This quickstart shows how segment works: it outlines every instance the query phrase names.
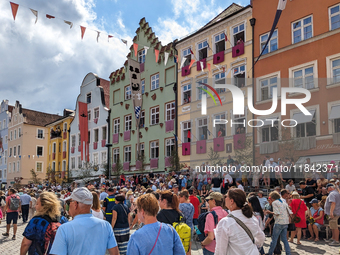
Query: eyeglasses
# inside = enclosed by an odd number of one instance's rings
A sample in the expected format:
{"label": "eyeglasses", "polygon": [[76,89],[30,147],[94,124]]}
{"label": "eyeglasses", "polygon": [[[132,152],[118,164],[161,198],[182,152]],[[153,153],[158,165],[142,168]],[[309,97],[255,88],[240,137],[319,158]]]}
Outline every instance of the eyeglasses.
{"label": "eyeglasses", "polygon": [[70,205],[71,202],[77,202],[77,201],[70,199],[71,200],[67,200],[66,203],[68,205]]}

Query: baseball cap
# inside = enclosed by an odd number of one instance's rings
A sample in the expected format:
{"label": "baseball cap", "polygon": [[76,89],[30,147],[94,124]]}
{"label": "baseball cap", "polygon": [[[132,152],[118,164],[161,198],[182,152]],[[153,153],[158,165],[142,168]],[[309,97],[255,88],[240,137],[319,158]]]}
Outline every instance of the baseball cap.
{"label": "baseball cap", "polygon": [[179,187],[176,183],[175,185],[174,183],[173,188],[178,188]]}
{"label": "baseball cap", "polygon": [[108,192],[114,192],[114,188],[112,187],[111,186],[108,190]]}
{"label": "baseball cap", "polygon": [[318,200],[315,198],[313,198],[310,202],[310,204],[317,203],[318,203]]}
{"label": "baseball cap", "polygon": [[207,198],[206,196],[206,200],[213,199],[217,201],[223,201],[223,195],[221,193],[217,192],[211,192]]}
{"label": "baseball cap", "polygon": [[330,183],[329,182],[326,186],[326,188],[333,187],[334,187],[334,184]]}
{"label": "baseball cap", "polygon": [[270,158],[270,161],[274,161],[274,159],[272,158]]}
{"label": "baseball cap", "polygon": [[261,190],[260,190],[257,192],[263,194],[265,193]]}
{"label": "baseball cap", "polygon": [[86,188],[84,187],[80,187],[82,188],[76,188],[69,197],[68,197],[63,201],[66,201],[70,199],[72,199],[80,203],[82,203],[88,205],[92,205],[93,201],[93,196],[91,192]]}

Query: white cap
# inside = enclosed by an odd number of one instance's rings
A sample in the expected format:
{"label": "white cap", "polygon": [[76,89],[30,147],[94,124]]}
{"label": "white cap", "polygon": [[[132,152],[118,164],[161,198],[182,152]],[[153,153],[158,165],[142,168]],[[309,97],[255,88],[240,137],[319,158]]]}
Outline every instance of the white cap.
{"label": "white cap", "polygon": [[270,161],[274,161],[274,159],[272,158],[270,158]]}
{"label": "white cap", "polygon": [[80,203],[82,203],[88,205],[92,205],[93,201],[93,196],[91,192],[86,188],[84,187],[80,187],[82,188],[76,188],[69,197],[67,197],[64,201],[71,199],[72,199]]}

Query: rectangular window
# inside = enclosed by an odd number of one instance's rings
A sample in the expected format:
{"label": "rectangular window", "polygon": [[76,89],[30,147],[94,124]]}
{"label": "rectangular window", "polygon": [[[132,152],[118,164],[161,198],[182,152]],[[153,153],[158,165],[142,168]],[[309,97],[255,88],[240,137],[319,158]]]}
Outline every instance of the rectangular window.
{"label": "rectangular window", "polygon": [[82,145],[81,144],[81,136],[79,132],[78,137],[78,146]]}
{"label": "rectangular window", "polygon": [[340,118],[336,119],[334,119],[334,132],[336,133],[340,133]]}
{"label": "rectangular window", "polygon": [[[216,124],[215,127],[215,137],[222,137],[226,136],[226,124]],[[215,120],[226,120],[226,114],[222,113],[224,114],[219,114],[215,115]]]}
{"label": "rectangular window", "polygon": [[10,135],[10,141],[14,140],[13,139],[13,132],[11,130]]}
{"label": "rectangular window", "polygon": [[233,73],[234,85],[240,88],[244,87],[245,85],[245,65],[241,65],[241,66],[236,67],[233,69]]}
{"label": "rectangular window", "polygon": [[186,58],[185,63],[184,61],[183,67],[190,65],[191,61],[191,49],[189,48],[182,51],[182,56]]}
{"label": "rectangular window", "polygon": [[14,130],[14,140],[17,139],[17,130]]}
{"label": "rectangular window", "polygon": [[158,141],[154,141],[150,143],[150,157],[151,159],[156,158],[160,157],[159,156],[159,145]]}
{"label": "rectangular window", "polygon": [[311,67],[303,68],[298,70],[294,70],[293,73],[294,83],[294,87],[304,88],[309,89],[313,89],[314,87],[314,66],[309,66]]}
{"label": "rectangular window", "polygon": [[9,157],[12,157],[12,148],[10,148],[9,151]]}
{"label": "rectangular window", "polygon": [[189,142],[191,142],[191,123],[190,121],[188,122],[183,122],[183,137],[182,139],[184,143]]}
{"label": "rectangular window", "polygon": [[102,127],[102,140],[106,140],[107,138],[107,127],[105,126],[106,127]]}
{"label": "rectangular window", "polygon": [[[215,84],[226,84],[225,73],[226,72],[221,72],[223,73],[219,73],[215,75]],[[221,93],[225,92],[225,88],[216,88],[217,93]]]}
{"label": "rectangular window", "polygon": [[114,150],[113,148],[113,163],[117,163],[119,158],[119,148],[115,148]]}
{"label": "rectangular window", "polygon": [[118,117],[117,119],[114,119],[113,123],[114,121],[113,129],[113,133],[116,134],[120,132],[120,120]]}
{"label": "rectangular window", "polygon": [[13,173],[15,173],[16,169],[16,165],[14,161],[13,163]]}
{"label": "rectangular window", "polygon": [[131,162],[131,146],[127,146],[125,147],[124,148],[124,162]]}
{"label": "rectangular window", "polygon": [[38,139],[43,139],[44,138],[43,133],[44,135],[44,130],[40,129],[38,129],[38,137],[37,135]]}
{"label": "rectangular window", "polygon": [[245,126],[246,120],[245,115],[234,115],[233,120],[234,133],[237,134],[244,134],[245,132]]}
{"label": "rectangular window", "polygon": [[104,150],[104,152],[101,152],[101,162],[102,164],[106,164],[107,162],[107,154]]}
{"label": "rectangular window", "polygon": [[129,85],[125,87],[125,100],[127,100],[131,99],[132,91],[131,90],[131,86]]}
{"label": "rectangular window", "polygon": [[234,46],[235,45],[237,44],[245,41],[245,25],[243,24],[241,24],[237,26],[232,29],[233,33]]}
{"label": "rectangular window", "polygon": [[[88,143],[91,143],[91,133],[92,132],[88,131]],[[60,152],[60,151],[59,150],[59,152]]]}
{"label": "rectangular window", "polygon": [[99,118],[99,108],[95,108],[94,111],[94,118],[97,119]]}
{"label": "rectangular window", "polygon": [[10,162],[8,165],[8,172],[11,173],[12,169],[11,167],[12,165]]}
{"label": "rectangular window", "polygon": [[56,171],[56,163],[54,162],[52,162],[52,171]]}
{"label": "rectangular window", "polygon": [[78,169],[81,169],[82,167],[82,163],[81,156],[78,156]]}
{"label": "rectangular window", "polygon": [[312,27],[312,16],[308,16],[310,17],[307,17],[292,23],[292,32],[293,44],[297,43],[304,40],[311,38],[313,36]]}
{"label": "rectangular window", "polygon": [[19,128],[18,131],[18,137],[21,137],[22,133],[21,132],[21,128]]}
{"label": "rectangular window", "polygon": [[311,122],[297,124],[296,128],[295,126],[296,133],[296,137],[304,137],[315,136],[316,134],[316,122],[315,113]]}
{"label": "rectangular window", "polygon": [[113,92],[113,104],[116,104],[120,102],[120,90],[117,90]]}
{"label": "rectangular window", "polygon": [[88,119],[90,122],[91,118],[91,110],[89,110],[88,113]]}
{"label": "rectangular window", "polygon": [[129,115],[125,116],[125,131],[131,130],[132,124],[132,115]]}
{"label": "rectangular window", "polygon": [[43,147],[42,146],[38,146],[37,149],[37,156],[43,156]]}
{"label": "rectangular window", "polygon": [[[140,144],[140,154],[142,157],[146,154],[143,153],[145,153],[144,148],[144,143],[140,143],[139,146]],[[138,156],[138,152],[136,151],[136,158]],[[137,150],[137,144],[136,146],[136,150]]]}
{"label": "rectangular window", "polygon": [[56,143],[53,143],[52,152],[52,153],[56,153]]}
{"label": "rectangular window", "polygon": [[339,28],[340,28],[340,4],[337,5],[329,8],[330,28],[332,30]]}
{"label": "rectangular window", "polygon": [[94,129],[94,142],[98,142],[99,140],[99,129]]}
{"label": "rectangular window", "polygon": [[[204,79],[203,79],[199,81],[197,81],[197,86],[202,88],[206,90],[207,90],[207,87],[201,84],[203,83],[207,84],[207,78],[206,78]],[[207,94],[206,92],[202,90],[197,88],[198,101],[199,100],[202,98],[202,94]]]}
{"label": "rectangular window", "polygon": [[151,108],[151,125],[154,125],[159,124],[159,107],[157,106],[158,107]]}
{"label": "rectangular window", "polygon": [[207,58],[208,50],[208,44],[207,40],[206,40],[202,42],[197,45],[198,47],[199,60],[201,60]]}
{"label": "rectangular window", "polygon": [[190,103],[191,101],[191,84],[190,84],[183,86],[183,102],[182,102],[183,104]]}
{"label": "rectangular window", "polygon": [[173,138],[169,138],[171,139],[166,139],[166,157],[168,157],[172,156],[172,153],[175,149],[175,139]]}
{"label": "rectangular window", "polygon": [[278,141],[278,126],[277,122],[274,122],[274,126],[272,128],[272,125],[268,126],[265,126],[261,128],[262,138],[262,142],[267,142]]}
{"label": "rectangular window", "polygon": [[71,147],[75,147],[76,145],[76,137],[77,136],[73,135],[71,137]]}
{"label": "rectangular window", "polygon": [[[18,160],[17,165],[17,172],[20,172],[20,162]],[[15,163],[14,162],[14,164],[15,164]]]}
{"label": "rectangular window", "polygon": [[7,150],[5,150],[5,153],[4,156],[5,154],[4,161],[5,166],[7,163]]}
{"label": "rectangular window", "polygon": [[159,74],[154,74],[156,75],[151,76],[151,90],[154,90],[159,88]]}
{"label": "rectangular window", "polygon": [[18,148],[17,151],[19,157],[21,154],[21,147],[22,146],[18,145]]}
{"label": "rectangular window", "polygon": [[145,63],[145,49],[141,50],[138,52],[138,62],[141,63]]}
{"label": "rectangular window", "polygon": [[[270,52],[276,51],[278,48],[278,30],[275,30],[266,48],[263,52],[263,54],[266,54]],[[260,37],[261,51],[263,50],[266,43],[268,39],[269,35],[269,33],[267,33],[261,36]]]}
{"label": "rectangular window", "polygon": [[225,36],[224,32],[222,33],[220,33],[214,37],[215,39],[215,52],[217,53],[225,50]]}
{"label": "rectangular window", "polygon": [[145,110],[141,111],[140,115],[140,119],[139,126],[140,128],[144,128],[145,124],[145,111],[143,111]]}
{"label": "rectangular window", "polygon": [[141,81],[142,94],[144,94],[145,90],[145,80],[144,79],[142,80]]}
{"label": "rectangular window", "polygon": [[14,147],[13,150],[13,156],[16,157],[16,147]]}
{"label": "rectangular window", "polygon": [[260,80],[261,88],[261,100],[266,100],[272,98],[273,92],[273,88],[277,88],[278,79],[276,75],[275,77],[265,78],[267,79]]}
{"label": "rectangular window", "polygon": [[99,163],[99,157],[98,153],[93,153],[93,161],[94,165],[98,165]]}
{"label": "rectangular window", "polygon": [[175,119],[175,102],[170,102],[172,103],[167,103],[166,106],[166,121],[172,120]]}
{"label": "rectangular window", "polygon": [[42,162],[37,162],[36,165],[36,171],[38,172],[42,172]]}
{"label": "rectangular window", "polygon": [[63,152],[66,152],[67,150],[67,143],[65,140],[63,143]]}
{"label": "rectangular window", "polygon": [[338,59],[332,60],[331,62],[332,74],[331,72],[332,78],[332,83],[340,83],[340,58]]}
{"label": "rectangular window", "polygon": [[201,140],[207,140],[208,138],[208,129],[207,118],[202,118],[204,119],[199,119],[198,122],[198,135],[199,135],[198,139]]}
{"label": "rectangular window", "polygon": [[89,104],[91,103],[91,93],[88,93],[86,96],[86,103]]}
{"label": "rectangular window", "polygon": [[75,165],[76,165],[75,161],[75,157],[72,157],[71,160],[71,168],[72,170],[75,169]]}

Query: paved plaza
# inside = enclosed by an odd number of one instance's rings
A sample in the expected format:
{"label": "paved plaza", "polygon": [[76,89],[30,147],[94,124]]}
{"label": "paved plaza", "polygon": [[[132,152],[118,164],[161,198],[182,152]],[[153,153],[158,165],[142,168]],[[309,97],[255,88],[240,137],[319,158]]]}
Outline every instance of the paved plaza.
{"label": "paved plaza", "polygon": [[[317,243],[308,241],[301,240],[302,245],[290,244],[291,249],[293,255],[319,254],[332,255],[339,254],[340,247],[334,247],[327,245],[323,240]],[[20,248],[21,242],[23,238],[22,234],[25,228],[26,224],[19,223],[18,225],[17,240],[11,240],[13,233],[11,228],[10,232],[10,237],[6,238],[1,235],[6,231],[6,222],[2,221],[0,228],[0,255],[15,255],[20,254]],[[203,255],[201,247],[197,242],[193,241],[192,250],[192,255]],[[268,252],[271,238],[266,238],[266,241],[264,245],[265,252]],[[285,254],[284,252],[281,254]]]}

